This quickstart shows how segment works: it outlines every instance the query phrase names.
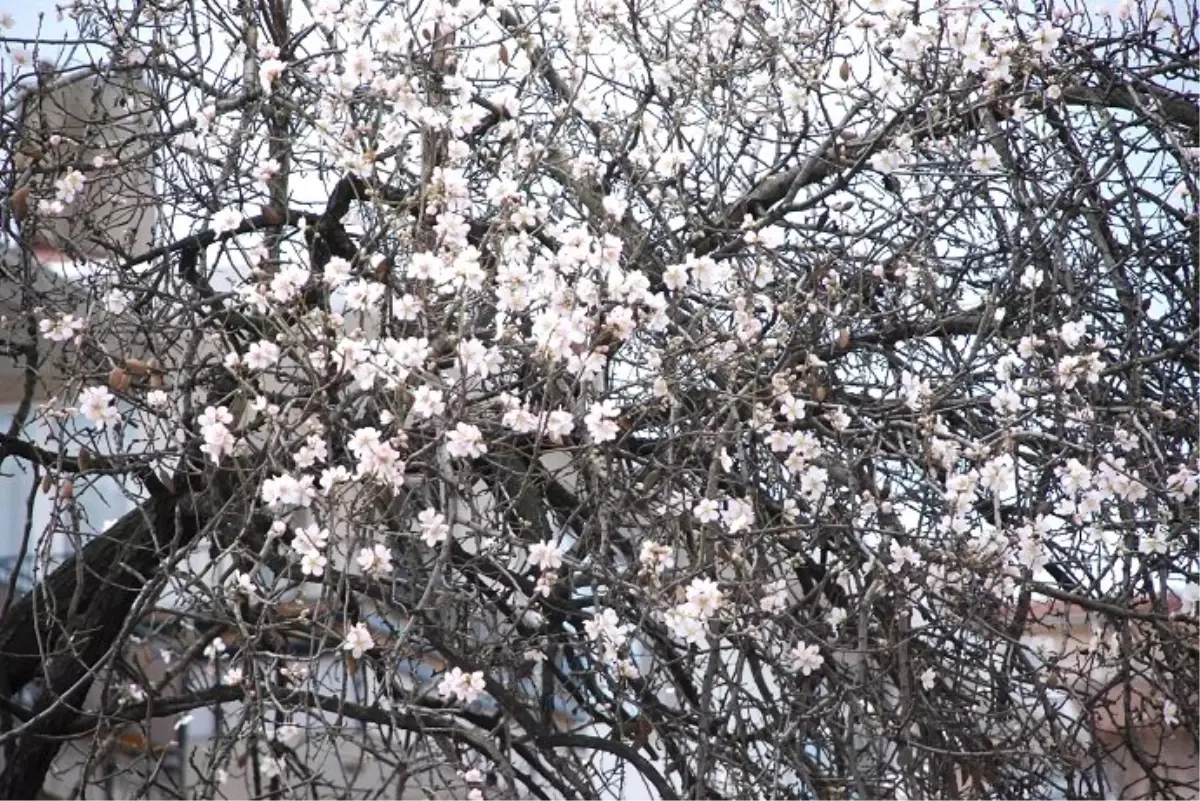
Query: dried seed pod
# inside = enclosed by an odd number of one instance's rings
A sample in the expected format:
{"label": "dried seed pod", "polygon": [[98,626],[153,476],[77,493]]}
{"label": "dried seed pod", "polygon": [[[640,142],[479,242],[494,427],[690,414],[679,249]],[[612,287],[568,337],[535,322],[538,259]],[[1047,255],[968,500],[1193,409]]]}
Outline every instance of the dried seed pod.
{"label": "dried seed pod", "polygon": [[70,479],[66,479],[60,484],[58,493],[60,498],[67,499],[72,499],[74,494],[73,489],[73,481]]}
{"label": "dried seed pod", "polygon": [[375,266],[375,275],[378,281],[386,281],[391,271],[391,265],[390,260],[385,257],[380,259]]}
{"label": "dried seed pod", "polygon": [[137,359],[127,359],[124,365],[124,369],[130,374],[142,376],[150,374],[152,369],[148,363]]}
{"label": "dried seed pod", "polygon": [[44,156],[44,151],[38,146],[31,144],[27,144],[19,149],[18,153],[19,157],[18,164],[18,168],[22,168],[36,164],[41,161]]}
{"label": "dried seed pod", "polygon": [[848,348],[850,343],[850,329],[844,327],[838,332],[837,343],[839,349],[844,350]]}
{"label": "dried seed pod", "polygon": [[87,472],[93,467],[93,460],[90,452],[86,447],[80,449],[77,458],[78,469],[82,472]]}
{"label": "dried seed pod", "polygon": [[839,68],[839,77],[843,82],[848,81],[851,76],[851,66],[848,60],[843,60]]}
{"label": "dried seed pod", "polygon": [[111,388],[120,392],[124,392],[128,390],[131,384],[131,377],[122,367],[116,367],[110,372],[108,382]]}
{"label": "dried seed pod", "polygon": [[265,205],[260,207],[260,214],[267,225],[272,226],[280,225],[285,221],[282,215],[275,207]]}
{"label": "dried seed pod", "polygon": [[13,217],[19,222],[24,220],[28,215],[29,211],[28,198],[29,192],[28,187],[21,186],[13,193],[10,199]]}

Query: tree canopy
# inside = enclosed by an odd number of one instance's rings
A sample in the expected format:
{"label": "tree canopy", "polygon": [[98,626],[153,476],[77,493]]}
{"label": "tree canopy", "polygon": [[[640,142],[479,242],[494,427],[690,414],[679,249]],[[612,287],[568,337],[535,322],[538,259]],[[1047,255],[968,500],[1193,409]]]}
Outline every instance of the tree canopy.
{"label": "tree canopy", "polygon": [[[1147,729],[1196,744],[1198,552],[1198,31],[1184,4],[877,0],[287,0],[75,2],[65,10],[74,34],[47,63],[48,38],[9,41],[2,73],[6,251],[0,282],[5,352],[17,392],[11,425],[0,433],[0,470],[32,476],[17,555],[0,608],[0,796],[33,797],[72,752],[77,793],[121,771],[138,793],[315,797],[472,793],[474,797],[850,798],[1103,797],[1103,755],[1137,766],[1147,795],[1191,798],[1197,785],[1144,743]],[[1032,634],[1070,618],[1071,645],[1037,649]],[[114,745],[139,736],[143,745],[115,762]],[[176,744],[152,747],[164,720]],[[201,713],[212,731],[184,737]],[[170,749],[187,764],[170,778]]]}

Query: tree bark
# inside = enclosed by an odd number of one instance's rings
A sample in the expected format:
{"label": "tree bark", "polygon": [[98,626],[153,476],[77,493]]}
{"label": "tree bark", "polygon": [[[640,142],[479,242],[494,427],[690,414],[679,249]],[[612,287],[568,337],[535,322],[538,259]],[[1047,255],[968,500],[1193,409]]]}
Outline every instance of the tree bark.
{"label": "tree bark", "polygon": [[37,798],[48,771],[63,742],[57,735],[71,724],[94,679],[97,668],[122,631],[134,603],[163,560],[181,540],[190,541],[198,529],[193,522],[176,538],[175,524],[179,497],[162,494],[128,513],[100,537],[64,563],[12,607],[0,623],[0,694],[10,699],[34,679],[43,678],[44,684],[31,712],[36,719],[6,748],[4,769],[0,774],[0,798]]}

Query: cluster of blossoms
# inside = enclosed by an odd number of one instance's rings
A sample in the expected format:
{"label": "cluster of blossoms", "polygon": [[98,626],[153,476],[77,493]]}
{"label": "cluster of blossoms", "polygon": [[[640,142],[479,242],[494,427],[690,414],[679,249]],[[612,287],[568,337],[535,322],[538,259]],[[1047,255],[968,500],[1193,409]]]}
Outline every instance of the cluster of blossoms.
{"label": "cluster of blossoms", "polygon": [[85,388],[80,395],[78,410],[80,414],[86,417],[92,426],[100,429],[115,428],[121,421],[121,416],[114,404],[114,398],[111,392],[107,387],[98,386]]}
{"label": "cluster of blossoms", "polygon": [[[47,198],[39,201],[38,208],[41,213],[48,216],[61,215],[66,211],[66,207],[73,203],[78,196],[82,192],[87,180],[85,175],[77,170],[71,169],[54,181],[55,196],[51,199]],[[107,163],[103,156],[98,156],[100,167]]]}
{"label": "cluster of blossoms", "polygon": [[420,530],[420,536],[428,547],[434,547],[445,541],[449,535],[450,529],[445,516],[433,509],[425,509],[418,514],[417,519]]}
{"label": "cluster of blossoms", "polygon": [[225,406],[216,407],[208,406],[202,414],[197,418],[197,422],[203,442],[200,447],[201,451],[209,456],[215,464],[219,464],[223,456],[232,455],[237,442],[236,438],[228,427],[234,424],[233,416]]}
{"label": "cluster of blossoms", "polygon": [[345,446],[358,461],[355,474],[357,478],[370,477],[387,486],[398,489],[404,484],[406,463],[400,458],[400,453],[392,442],[383,440],[380,432],[372,426],[356,429]]}
{"label": "cluster of blossoms", "polygon": [[375,642],[366,624],[360,622],[355,624],[347,630],[343,638],[342,649],[354,659],[361,659],[364,654],[375,647]]}
{"label": "cluster of blossoms", "polygon": [[56,320],[43,319],[39,323],[39,330],[41,335],[54,342],[65,342],[78,339],[86,327],[86,321],[71,314],[63,314]]}
{"label": "cluster of blossoms", "polygon": [[639,555],[639,561],[642,572],[656,578],[660,576],[666,571],[674,567],[675,561],[672,547],[652,541],[642,543]]}
{"label": "cluster of blossoms", "polygon": [[483,671],[465,672],[460,667],[454,667],[444,675],[438,685],[438,692],[441,697],[466,704],[471,704],[481,696],[486,688]]}
{"label": "cluster of blossoms", "polygon": [[571,413],[563,409],[558,409],[539,415],[532,412],[527,405],[511,395],[505,394],[499,399],[503,410],[502,425],[518,433],[525,434],[537,433],[548,438],[554,445],[563,444],[565,438],[571,435],[575,428],[575,419]]}
{"label": "cluster of blossoms", "polygon": [[327,355],[323,350],[308,353],[308,359],[315,369],[324,369],[327,361],[336,366],[340,373],[352,376],[361,389],[370,390],[380,381],[387,390],[397,389],[405,383],[413,370],[424,366],[431,352],[428,339],[420,337],[369,339],[354,335],[339,338]]}
{"label": "cluster of blossoms", "polygon": [[296,528],[294,532],[291,547],[300,557],[301,572],[305,575],[315,577],[322,576],[328,560],[325,554],[329,538],[329,531],[314,523],[304,528]]}
{"label": "cluster of blossoms", "polygon": [[636,677],[640,674],[632,660],[621,655],[629,640],[629,634],[633,627],[629,624],[622,624],[616,611],[610,608],[601,608],[584,624],[584,630],[589,639],[600,648],[602,661],[607,664],[616,668],[619,674],[632,678]]}
{"label": "cluster of blossoms", "polygon": [[453,430],[447,432],[445,437],[447,453],[452,457],[462,459],[471,459],[480,457],[487,452],[487,447],[480,429],[472,424],[459,422]]}
{"label": "cluster of blossoms", "polygon": [[1055,505],[1055,512],[1079,526],[1095,519],[1104,507],[1106,502],[1119,500],[1133,503],[1143,500],[1148,494],[1147,485],[1128,473],[1126,458],[1113,455],[1102,456],[1095,471],[1073,457],[1056,469],[1063,498]]}
{"label": "cluster of blossoms", "polygon": [[[338,45],[311,58],[260,43],[252,81],[281,103],[296,85],[317,91],[315,136],[344,174],[364,179],[371,198],[393,168],[401,175],[414,138],[437,132],[446,146],[423,181],[415,215],[425,237],[404,239],[403,258],[359,255],[307,266],[293,254],[253,250],[259,266],[232,289],[233,302],[272,322],[224,358],[227,375],[294,409],[330,390],[328,426],[288,420],[262,396],[253,407],[267,416],[236,421],[245,451],[257,420],[270,429],[269,475],[258,488],[263,505],[279,516],[314,505],[328,522],[332,506],[353,495],[397,496],[404,485],[447,510],[421,509],[410,536],[441,552],[451,590],[491,581],[472,571],[499,552],[537,576],[534,592],[548,598],[557,587],[569,544],[551,539],[533,543],[504,520],[516,503],[493,474],[511,469],[533,439],[530,474],[559,458],[555,479],[614,519],[613,537],[625,536],[646,506],[665,510],[660,529],[636,534],[638,581],[609,597],[642,601],[674,638],[654,659],[696,646],[726,649],[722,623],[749,613],[767,631],[786,626],[802,594],[777,546],[784,536],[816,556],[848,598],[826,612],[834,641],[849,614],[866,623],[877,610],[865,596],[866,577],[881,578],[916,633],[928,598],[974,579],[955,559],[1007,581],[1046,568],[1052,539],[1062,528],[1102,523],[1104,510],[1150,497],[1152,473],[1133,454],[1138,437],[1118,427],[1108,444],[1053,456],[1055,513],[988,523],[986,510],[1024,503],[1050,404],[1074,403],[1103,378],[1104,325],[1066,303],[1065,322],[1018,321],[1034,328],[1012,346],[1000,310],[965,334],[937,321],[975,316],[953,285],[953,261],[936,237],[888,254],[895,242],[870,240],[872,212],[857,184],[816,199],[829,218],[812,229],[813,243],[773,212],[720,221],[727,238],[692,228],[684,185],[704,183],[706,142],[734,143],[731,126],[664,108],[645,115],[630,152],[617,155],[605,137],[593,154],[575,151],[573,138],[624,113],[619,94],[599,91],[593,74],[572,74],[573,94],[531,114],[538,92],[504,90],[484,103],[468,32],[455,41],[462,61],[442,77],[439,102],[407,63],[431,30],[420,20],[380,19],[369,28],[359,4],[317,0],[310,13]],[[869,49],[887,47],[889,78],[872,78],[870,115],[910,105],[902,96],[931,59],[949,59],[974,87],[961,102],[983,109],[990,90],[1035,96],[1034,109],[1063,95],[1034,71],[1055,55],[1064,31],[1050,21],[1020,32],[1004,12],[983,20],[976,10],[919,10],[900,0],[867,0],[856,8]],[[838,160],[866,158],[894,197],[897,220],[921,217],[922,232],[942,226],[940,165],[975,191],[1002,179],[1020,148],[1005,147],[1006,126],[1029,117],[1026,98],[1008,102],[994,132],[932,140],[934,130],[975,129],[931,102],[929,132],[906,126],[830,129]],[[790,37],[789,22],[760,2],[753,31],[727,19],[709,20],[710,42],[677,45],[646,68],[657,89],[694,91],[698,63],[721,63],[756,37]],[[810,74],[748,81],[742,111],[755,122],[793,130],[754,108],[765,98],[808,121],[824,87],[859,90],[859,67],[831,62]],[[611,671],[633,677],[637,615],[605,607],[576,624]],[[204,455],[218,465],[240,446],[228,408],[208,405],[197,419]],[[782,666],[805,676],[819,672],[834,647],[786,632],[769,650]],[[307,578],[333,573],[330,532],[315,525],[295,529],[290,543]],[[485,691],[489,665],[478,671],[451,668],[436,686],[448,703],[473,704]],[[390,252],[398,226],[355,202],[352,240]],[[632,486],[590,467],[636,448],[659,475]],[[509,4],[434,3],[437,23],[449,30],[479,14],[496,23]],[[80,397],[79,410],[101,430],[122,421],[109,390],[93,386]],[[1031,266],[1010,276],[1014,293],[1034,305],[1059,278],[1052,269]],[[391,540],[364,545],[354,556],[361,574],[378,580],[393,573]],[[462,566],[450,534],[488,527],[501,545]],[[250,172],[265,194],[304,160],[264,157]],[[1200,481],[1191,461],[1166,478],[1166,493],[1177,502],[1195,497]],[[849,518],[866,556],[812,532],[836,515],[835,527]],[[211,216],[210,230],[225,240],[252,224],[243,211],[224,208]],[[215,148],[228,123],[211,104],[195,119],[196,134]],[[341,648],[356,660],[377,646],[365,623],[346,628]],[[84,320],[42,321],[43,336],[58,343],[80,337]],[[529,122],[548,110],[564,123],[562,141],[541,142]],[[828,266],[804,249],[822,250],[825,223],[849,243]],[[532,75],[529,53],[507,51],[496,71]],[[575,22],[555,30],[554,58],[569,61]],[[232,594],[253,595],[259,575],[236,572]],[[584,575],[609,554],[577,554],[570,567]],[[868,377],[880,342],[891,352],[875,386]],[[753,188],[752,176],[735,175],[714,197]],[[692,579],[664,601],[662,588],[677,582],[676,559]],[[84,183],[60,178],[59,199],[68,204]],[[376,531],[375,507],[363,502],[350,511]],[[356,106],[378,102],[386,122],[376,126]],[[621,20],[619,2],[598,0],[602,19]],[[683,529],[719,546],[690,552]],[[794,181],[796,204],[811,204],[813,186]],[[133,293],[105,301],[112,314],[126,313]],[[472,156],[498,136],[497,163]],[[1168,535],[1155,528],[1143,547],[1165,549]],[[764,584],[734,590],[744,567]],[[726,403],[737,411],[726,430],[716,410]],[[565,196],[542,191],[562,173]],[[919,678],[931,690],[939,673],[930,667]],[[573,198],[576,187],[596,185],[594,197]],[[924,502],[938,512],[906,520]],[[936,348],[956,351],[939,369]],[[684,255],[690,234],[706,245]],[[940,544],[966,542],[965,554]],[[534,644],[526,659],[546,658]]]}
{"label": "cluster of blossoms", "polygon": [[[216,637],[206,645],[202,653],[208,660],[214,660],[226,653],[229,645],[220,637]],[[241,666],[234,664],[227,668],[225,674],[221,677],[221,681],[228,686],[235,686],[241,684],[244,678],[244,670]]]}
{"label": "cluster of blossoms", "polygon": [[299,507],[306,508],[311,506],[316,496],[316,492],[313,486],[314,480],[311,475],[303,475],[298,478],[289,474],[284,474],[263,480],[260,490],[260,497],[270,510],[274,510],[284,507]]}
{"label": "cluster of blossoms", "polygon": [[735,534],[752,529],[755,524],[755,515],[753,503],[745,500],[734,498],[727,498],[721,501],[709,498],[705,498],[697,502],[692,511],[697,521],[701,523],[715,523],[720,521],[728,533]]}
{"label": "cluster of blossoms", "polygon": [[824,658],[820,653],[818,645],[801,642],[791,649],[789,665],[793,671],[798,671],[807,677],[824,664]]}
{"label": "cluster of blossoms", "polygon": [[363,573],[374,577],[378,577],[392,573],[392,554],[391,549],[382,544],[377,543],[372,546],[361,548],[356,558],[357,564]]}
{"label": "cluster of blossoms", "polygon": [[669,609],[664,616],[666,624],[674,634],[686,643],[699,645],[705,642],[709,634],[709,622],[726,603],[725,594],[720,590],[716,581],[696,577],[685,590],[685,601]]}
{"label": "cluster of blossoms", "polygon": [[529,546],[528,552],[529,562],[540,570],[535,590],[547,598],[558,580],[557,570],[563,565],[563,551],[560,546],[550,541],[545,541]]}

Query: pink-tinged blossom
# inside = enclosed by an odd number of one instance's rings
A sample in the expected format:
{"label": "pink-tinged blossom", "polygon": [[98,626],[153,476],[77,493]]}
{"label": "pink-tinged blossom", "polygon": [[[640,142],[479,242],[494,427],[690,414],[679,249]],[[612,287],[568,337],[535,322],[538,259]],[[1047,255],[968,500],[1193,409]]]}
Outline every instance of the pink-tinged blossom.
{"label": "pink-tinged blossom", "polygon": [[250,345],[244,358],[244,363],[249,370],[256,371],[265,370],[278,362],[280,357],[280,350],[278,346],[268,340],[261,340]]}
{"label": "pink-tinged blossom", "polygon": [[810,675],[822,666],[825,660],[821,654],[817,645],[802,642],[793,647],[789,655],[791,670],[799,672],[806,676]]}
{"label": "pink-tinged blossom", "polygon": [[380,283],[363,279],[357,279],[347,284],[343,289],[346,305],[350,311],[363,311],[374,306],[382,297],[386,288]]}
{"label": "pink-tinged blossom", "polygon": [[640,550],[639,561],[642,566],[642,570],[657,576],[662,574],[666,570],[673,568],[675,563],[673,551],[669,546],[659,543],[649,541],[643,543]]}
{"label": "pink-tinged blossom", "polygon": [[201,451],[210,457],[215,464],[219,464],[222,458],[233,454],[236,443],[236,438],[226,426],[220,423],[213,423],[202,428],[203,443],[200,447]]}
{"label": "pink-tinged blossom", "polygon": [[365,547],[360,550],[356,558],[357,563],[362,572],[376,577],[392,573],[392,555],[390,549],[380,543],[370,547]]}
{"label": "pink-tinged blossom", "polygon": [[677,292],[685,288],[689,281],[689,272],[686,264],[671,264],[664,270],[662,280],[667,289],[673,292]]}
{"label": "pink-tinged blossom", "polygon": [[328,544],[329,532],[315,523],[303,528],[295,528],[293,536],[292,547],[298,553],[303,554],[314,553],[318,554],[324,551]]}
{"label": "pink-tinged blossom", "polygon": [[231,232],[237,230],[242,223],[244,218],[241,212],[233,209],[223,209],[216,212],[213,216],[210,227],[213,232],[219,235]]}
{"label": "pink-tinged blossom", "polygon": [[593,442],[600,443],[610,441],[616,438],[619,431],[615,419],[619,414],[619,409],[610,401],[607,400],[593,403],[584,421]]}
{"label": "pink-tinged blossom", "polygon": [[270,58],[260,62],[259,73],[260,86],[264,95],[270,95],[274,88],[274,84],[281,75],[286,67],[285,63],[275,58]]}
{"label": "pink-tinged blossom", "polygon": [[922,561],[920,555],[912,547],[900,544],[895,540],[890,540],[889,547],[890,562],[887,568],[894,573],[899,573],[906,565],[919,566]]}
{"label": "pink-tinged blossom", "polygon": [[398,15],[381,21],[375,32],[379,51],[385,54],[396,55],[403,55],[409,43],[411,37],[406,27],[402,16]]}
{"label": "pink-tinged blossom", "polygon": [[409,274],[415,279],[424,280],[440,281],[446,268],[442,259],[432,253],[425,252],[414,254],[410,259]]}
{"label": "pink-tinged blossom", "polygon": [[1166,486],[1169,497],[1176,502],[1183,502],[1195,494],[1200,486],[1200,479],[1195,471],[1190,470],[1186,465],[1180,465],[1176,471],[1167,477]]}
{"label": "pink-tinged blossom", "polygon": [[39,332],[48,339],[55,342],[65,342],[76,338],[82,333],[86,326],[86,322],[82,319],[76,317],[72,314],[64,314],[54,321],[44,319],[39,322]]}
{"label": "pink-tinged blossom", "polygon": [[114,398],[109,389],[103,386],[84,388],[79,399],[79,413],[86,417],[92,426],[100,429],[115,428],[121,421],[121,415],[113,404]]}
{"label": "pink-tinged blossom", "polygon": [[329,494],[336,485],[350,481],[351,476],[348,470],[343,466],[339,465],[334,467],[324,469],[321,474],[320,481],[320,485],[323,492]]}
{"label": "pink-tinged blossom", "polygon": [[360,622],[351,627],[345,634],[342,649],[347,652],[355,659],[361,659],[364,654],[375,647],[375,643],[371,634],[366,625]]}
{"label": "pink-tinged blossom", "polygon": [[499,373],[503,360],[497,347],[489,348],[479,340],[472,338],[460,342],[458,346],[458,358],[461,372],[466,375],[477,375],[485,377]]}
{"label": "pink-tinged blossom", "polygon": [[349,261],[339,257],[334,257],[326,264],[321,276],[322,281],[330,287],[335,289],[342,286],[351,279],[351,265]]}
{"label": "pink-tinged blossom", "polygon": [[999,158],[994,149],[986,145],[980,145],[971,152],[970,159],[970,166],[974,171],[982,173],[991,172],[998,170],[1000,166]]}
{"label": "pink-tinged blossom", "polygon": [[1069,349],[1077,349],[1087,331],[1087,324],[1081,321],[1073,321],[1065,323],[1059,328],[1058,335],[1061,342]]}
{"label": "pink-tinged blossom", "polygon": [[487,687],[482,671],[467,673],[455,666],[440,681],[438,687],[439,695],[452,701],[460,701],[466,704],[471,704],[481,696]]}
{"label": "pink-tinged blossom", "polygon": [[1049,22],[1042,22],[1038,29],[1030,33],[1029,44],[1031,50],[1043,58],[1049,56],[1057,47],[1063,35],[1062,29]]}
{"label": "pink-tinged blossom", "polygon": [[543,431],[553,444],[561,444],[573,431],[575,427],[575,421],[572,414],[564,410],[556,410],[548,413]]}
{"label": "pink-tinged blossom", "polygon": [[473,425],[465,423],[458,423],[455,429],[446,434],[446,448],[449,455],[455,458],[477,458],[487,452],[487,447],[483,440],[482,434],[479,428]]}
{"label": "pink-tinged blossom", "polygon": [[791,393],[787,393],[780,398],[779,413],[790,421],[796,421],[804,419],[806,412],[806,403],[801,399],[794,397]]}
{"label": "pink-tinged blossom", "polygon": [[423,304],[421,300],[406,292],[399,298],[395,300],[393,307],[393,313],[397,319],[404,321],[414,321],[418,319],[423,312]]}
{"label": "pink-tinged blossom", "polygon": [[717,500],[708,498],[700,500],[692,509],[693,514],[698,522],[703,523],[709,523],[716,522],[720,517],[720,508]]}
{"label": "pink-tinged blossom", "polygon": [[664,622],[674,635],[684,642],[693,645],[700,645],[704,643],[708,634],[707,618],[701,615],[700,611],[694,604],[686,603],[669,609],[664,618]]}
{"label": "pink-tinged blossom", "polygon": [[421,537],[428,546],[433,547],[444,541],[448,537],[450,530],[443,515],[435,510],[431,509],[425,509],[417,515],[421,531]]}
{"label": "pink-tinged blossom", "polygon": [[298,478],[286,474],[264,480],[260,490],[260,496],[270,509],[274,509],[282,507],[310,507],[315,497],[315,492],[312,486],[313,478],[307,475]]}
{"label": "pink-tinged blossom", "polygon": [[269,183],[281,170],[282,166],[278,160],[272,158],[268,158],[259,163],[255,170],[255,176],[256,180],[263,184]]}
{"label": "pink-tinged blossom", "polygon": [[304,553],[301,557],[301,572],[305,575],[316,577],[322,576],[327,562],[327,557],[322,554],[309,552],[311,553]]}
{"label": "pink-tinged blossom", "polygon": [[725,525],[726,530],[731,534],[736,534],[751,529],[755,523],[755,514],[753,504],[745,500],[730,498],[725,503],[721,513],[721,518]]}
{"label": "pink-tinged blossom", "polygon": [[516,402],[509,405],[499,423],[506,428],[510,428],[519,434],[531,434],[538,429],[538,416],[528,409],[521,402]]}
{"label": "pink-tinged blossom", "polygon": [[287,303],[294,299],[309,280],[310,274],[308,270],[296,264],[284,264],[272,279],[270,283],[270,298],[279,303]]}
{"label": "pink-tinged blossom", "polygon": [[426,419],[440,415],[445,411],[444,393],[440,390],[434,389],[425,384],[413,390],[412,412],[421,418]]}
{"label": "pink-tinged blossom", "polygon": [[82,190],[86,181],[85,176],[79,171],[72,169],[55,181],[56,198],[63,203],[69,205]]}
{"label": "pink-tinged blossom", "polygon": [[529,546],[529,561],[540,570],[555,570],[562,566],[563,562],[562,558],[563,552],[557,545],[549,540]]}
{"label": "pink-tinged blossom", "polygon": [[626,624],[621,624],[617,613],[612,608],[602,608],[592,618],[584,623],[584,631],[591,640],[601,645],[608,651],[615,651],[623,647],[627,643],[630,626]]}
{"label": "pink-tinged blossom", "polygon": [[327,459],[328,451],[326,443],[322,435],[313,433],[307,437],[304,444],[295,452],[294,459],[296,467],[300,469],[308,469],[319,463],[323,463]]}
{"label": "pink-tinged blossom", "polygon": [[687,587],[685,595],[688,603],[693,603],[703,618],[711,617],[725,605],[725,598],[716,581],[702,578],[695,578]]}

